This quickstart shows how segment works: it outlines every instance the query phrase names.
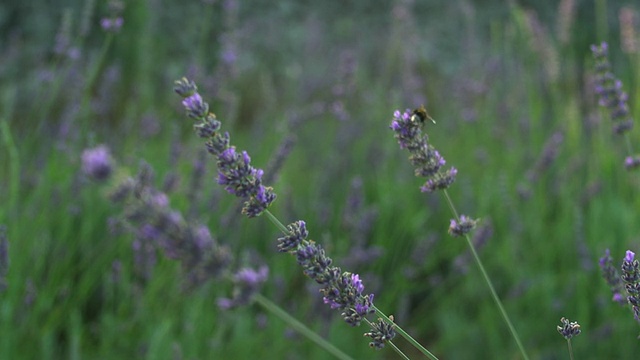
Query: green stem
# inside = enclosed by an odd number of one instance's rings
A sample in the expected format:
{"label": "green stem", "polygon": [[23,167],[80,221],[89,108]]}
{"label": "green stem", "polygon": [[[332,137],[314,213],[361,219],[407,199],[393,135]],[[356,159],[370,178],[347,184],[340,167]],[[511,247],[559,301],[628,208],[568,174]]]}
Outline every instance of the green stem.
{"label": "green stem", "polygon": [[[512,324],[508,315],[492,283],[488,274],[485,269],[469,236],[465,235],[469,248],[490,290],[491,294],[503,317],[524,359],[529,360],[528,356],[522,344],[517,332]],[[445,188],[443,192],[452,211],[458,221],[459,221],[459,216],[448,193]]]}
{"label": "green stem", "polygon": [[568,349],[570,356],[570,360],[574,360],[574,358],[572,349],[571,340],[569,339],[567,339]]}
{"label": "green stem", "polygon": [[596,34],[598,37],[598,41],[607,41],[608,37],[607,7],[606,0],[595,0],[595,5],[596,27]]}
{"label": "green stem", "polygon": [[290,235],[290,231],[286,228],[286,226],[279,221],[269,210],[265,210],[264,212],[272,223],[277,227],[286,235]]}
{"label": "green stem", "polygon": [[285,311],[269,300],[260,294],[256,294],[253,299],[266,310],[275,315],[301,334],[319,346],[339,359],[348,360],[353,360],[353,358],[343,352],[327,341],[316,333],[294,318]]}
{"label": "green stem", "polygon": [[433,360],[439,360],[436,356],[431,353],[412,337],[400,327],[396,324],[380,310],[374,306],[373,307],[377,315],[382,318],[390,324],[395,324],[395,330],[410,343],[426,356]]}
{"label": "green stem", "polygon": [[410,360],[410,358],[399,349],[392,341],[388,341],[387,344],[393,348],[396,352],[397,353],[402,357],[407,360]]}

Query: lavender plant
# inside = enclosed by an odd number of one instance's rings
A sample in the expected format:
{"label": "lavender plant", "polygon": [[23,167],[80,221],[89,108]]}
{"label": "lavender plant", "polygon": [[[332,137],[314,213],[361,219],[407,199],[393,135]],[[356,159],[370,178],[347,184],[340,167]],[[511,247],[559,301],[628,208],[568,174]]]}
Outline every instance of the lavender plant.
{"label": "lavender plant", "polygon": [[[267,299],[259,294],[262,284],[267,280],[268,268],[263,266],[256,270],[245,266],[236,271],[231,271],[232,256],[229,248],[216,242],[210,235],[208,228],[185,221],[180,213],[169,206],[169,196],[152,186],[154,175],[150,166],[143,163],[137,176],[121,179],[112,189],[109,196],[113,202],[124,205],[124,221],[118,222],[137,237],[133,244],[134,250],[135,272],[143,279],[148,278],[155,259],[155,249],[161,249],[168,258],[179,261],[186,276],[185,289],[191,289],[211,279],[227,279],[233,283],[234,289],[231,298],[222,297],[217,299],[217,304],[220,309],[227,310],[256,302],[338,358],[345,360],[351,360],[350,357],[322,338]],[[110,179],[115,165],[107,146],[101,145],[95,148],[84,150],[82,158],[82,168],[85,175],[97,182],[106,182]],[[357,276],[352,283],[357,287],[360,283]]]}
{"label": "lavender plant", "polygon": [[625,288],[628,295],[627,300],[633,311],[636,321],[640,322],[640,264],[636,258],[635,260],[635,253],[629,250],[628,249],[622,264],[622,274],[621,278],[625,284]]}
{"label": "lavender plant", "polygon": [[477,221],[465,215],[459,215],[446,189],[455,181],[457,171],[454,167],[444,170],[445,160],[433,146],[429,143],[427,133],[423,134],[423,129],[426,118],[422,108],[412,111],[408,109],[403,112],[396,110],[393,115],[393,119],[390,126],[401,149],[407,149],[410,153],[409,159],[415,170],[415,175],[427,179],[420,191],[430,193],[438,190],[442,190],[447,202],[454,217],[450,222],[449,233],[453,236],[464,236],[471,252],[489,288],[493,298],[501,313],[524,359],[529,359],[516,330],[511,322],[478,255],[474,245],[468,233],[475,227]]}
{"label": "lavender plant", "polygon": [[610,254],[610,250],[606,249],[604,256],[599,260],[599,265],[601,269],[603,278],[605,279],[611,290],[613,295],[612,300],[622,305],[626,304],[626,301],[623,295],[624,288],[622,282],[621,276],[619,270],[613,264],[613,259]]}
{"label": "lavender plant", "polygon": [[574,359],[571,342],[571,339],[581,333],[580,326],[577,322],[572,322],[568,319],[562,317],[561,322],[562,326],[557,326],[557,331],[567,340],[569,355],[570,353],[570,359],[572,360]]}
{"label": "lavender plant", "polygon": [[[250,218],[264,215],[283,232],[283,236],[277,239],[279,252],[293,255],[305,274],[321,286],[322,300],[333,309],[338,309],[346,322],[352,326],[358,326],[363,321],[372,326],[372,331],[364,335],[373,338],[371,346],[379,349],[388,344],[403,358],[408,358],[392,341],[395,334],[394,329],[409,341],[424,354],[432,359],[438,359],[394,323],[392,318],[388,317],[373,305],[374,294],[364,294],[364,286],[358,274],[351,273],[333,265],[333,260],[327,256],[325,250],[313,240],[309,240],[305,221],[299,220],[285,226],[267,209],[277,197],[273,188],[263,185],[262,180],[264,172],[252,166],[250,157],[246,151],[239,152],[230,143],[229,132],[221,133],[221,123],[213,113],[209,112],[209,107],[198,92],[196,84],[185,77],[175,82],[174,90],[182,97],[187,116],[195,120],[194,130],[198,136],[206,140],[205,145],[207,149],[217,160],[218,175],[217,182],[224,187],[226,191],[242,199],[244,203],[242,213]],[[381,318],[377,325],[368,320],[367,316],[376,312]]]}
{"label": "lavender plant", "polygon": [[614,123],[613,128],[614,133],[624,136],[628,155],[625,159],[624,165],[627,170],[634,169],[640,167],[640,155],[634,154],[629,137],[627,134],[633,127],[633,119],[629,111],[627,94],[623,89],[623,83],[612,72],[608,56],[608,45],[605,41],[598,45],[591,45],[591,50],[593,54],[595,62],[596,79],[595,84],[595,92],[599,98],[599,104],[607,109],[609,116]]}

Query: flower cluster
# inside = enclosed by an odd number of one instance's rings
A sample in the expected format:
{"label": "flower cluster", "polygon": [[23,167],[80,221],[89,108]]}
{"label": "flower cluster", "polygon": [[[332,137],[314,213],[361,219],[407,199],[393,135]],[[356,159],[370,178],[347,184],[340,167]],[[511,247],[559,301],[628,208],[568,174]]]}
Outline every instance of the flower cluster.
{"label": "flower cluster", "polygon": [[466,234],[476,227],[477,221],[468,217],[465,215],[461,215],[459,220],[453,219],[450,220],[449,234],[455,237],[462,236]]}
{"label": "flower cluster", "polygon": [[[225,274],[232,260],[230,250],[226,247],[218,244],[211,236],[208,229],[203,226],[195,226],[185,221],[180,213],[169,206],[169,197],[152,186],[153,173],[151,168],[144,163],[136,179],[128,178],[123,180],[112,192],[111,199],[116,202],[121,202],[126,204],[124,217],[132,232],[136,234],[138,243],[134,245],[138,266],[144,267],[151,259],[144,259],[144,245],[149,244],[156,248],[160,248],[168,258],[180,261],[187,278],[186,286],[192,288],[212,278],[218,278]],[[154,254],[147,252],[150,256]]]}
{"label": "flower cluster", "polygon": [[358,326],[365,316],[374,313],[373,304],[373,294],[363,295],[364,287],[358,275],[347,272],[342,272],[341,268],[332,265],[332,259],[327,256],[321,246],[310,240],[306,240],[307,232],[303,221],[299,221],[287,226],[291,231],[291,235],[278,239],[280,248],[284,248],[283,244],[298,244],[296,249],[289,251],[295,254],[298,263],[303,269],[304,274],[308,276],[322,286],[320,291],[323,295],[323,301],[333,309],[340,309],[343,319],[352,326]]}
{"label": "flower cluster", "polygon": [[605,255],[599,259],[599,265],[602,271],[602,275],[606,281],[610,288],[613,294],[612,300],[622,305],[626,304],[626,298],[625,300],[622,294],[624,289],[621,278],[620,274],[617,267],[613,265],[613,260],[610,254],[610,250],[606,248]]}
{"label": "flower cluster", "polygon": [[444,159],[435,148],[428,143],[428,136],[422,133],[424,120],[417,111],[412,111],[408,109],[405,112],[395,111],[390,127],[395,132],[394,136],[398,142],[401,148],[407,148],[411,154],[409,159],[415,169],[415,175],[427,179],[421,188],[422,192],[432,192],[439,189],[446,189],[454,182],[458,170],[453,167],[445,171],[441,169],[446,163]]}
{"label": "flower cluster", "polygon": [[636,320],[640,322],[640,264],[636,258],[635,260],[635,253],[629,250],[628,250],[622,264],[622,277],[621,277],[625,284],[625,288],[628,294],[627,301],[631,305]]}
{"label": "flower cluster", "polygon": [[581,333],[580,326],[577,322],[570,322],[570,320],[563,317],[562,319],[561,317],[561,322],[562,326],[557,326],[557,330],[564,338],[568,340],[580,334]]}
{"label": "flower cluster", "polygon": [[263,170],[252,167],[249,155],[244,151],[238,152],[234,146],[230,146],[229,133],[220,134],[221,124],[213,113],[209,113],[209,107],[197,91],[197,85],[185,78],[175,82],[175,90],[183,99],[182,103],[186,110],[188,116],[196,121],[194,128],[198,136],[207,140],[205,144],[209,152],[217,158],[218,175],[217,182],[225,187],[226,191],[245,200],[242,212],[249,217],[254,217],[263,213],[275,199],[276,195],[271,187],[267,187],[262,184]]}
{"label": "flower cluster", "polygon": [[[395,324],[391,324],[379,318],[377,322],[372,324],[372,328],[370,332],[364,334],[364,336],[370,337],[373,341],[369,343],[369,346],[373,348],[380,349],[384,348],[386,342],[391,341],[396,335]],[[388,317],[393,321],[393,316]]]}
{"label": "flower cluster", "polygon": [[632,129],[633,125],[633,120],[630,115],[627,103],[628,96],[622,89],[622,83],[611,71],[611,66],[608,59],[608,44],[604,41],[600,46],[592,45],[591,48],[595,61],[596,79],[595,91],[599,97],[599,104],[607,108],[614,123],[614,132],[618,134],[622,134]]}
{"label": "flower cluster", "polygon": [[279,252],[295,252],[302,241],[307,238],[308,234],[306,227],[306,223],[302,219],[287,226],[289,234],[277,239]]}

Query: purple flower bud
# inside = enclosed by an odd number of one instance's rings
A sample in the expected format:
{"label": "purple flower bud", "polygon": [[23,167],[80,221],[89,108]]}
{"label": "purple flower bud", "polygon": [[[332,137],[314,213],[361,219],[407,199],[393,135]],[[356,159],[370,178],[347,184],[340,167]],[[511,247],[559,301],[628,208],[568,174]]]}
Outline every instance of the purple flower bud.
{"label": "purple flower bud", "polygon": [[109,149],[105,145],[101,145],[94,148],[84,150],[82,154],[82,169],[85,174],[86,175],[96,181],[103,181],[109,178],[111,174],[113,165],[113,161],[110,155]]}
{"label": "purple flower bud", "polygon": [[624,260],[630,263],[633,262],[635,255],[635,253],[630,250],[627,250],[626,253],[625,258]]}
{"label": "purple flower bud", "polygon": [[201,119],[206,117],[209,108],[207,103],[203,101],[202,97],[196,92],[190,96],[183,99],[182,103],[187,111],[187,115],[192,118],[197,119]]}

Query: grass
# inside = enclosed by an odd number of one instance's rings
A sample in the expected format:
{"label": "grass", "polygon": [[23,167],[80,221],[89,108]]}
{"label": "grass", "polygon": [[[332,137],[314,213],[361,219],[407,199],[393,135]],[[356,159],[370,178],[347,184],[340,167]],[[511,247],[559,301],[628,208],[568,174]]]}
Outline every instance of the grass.
{"label": "grass", "polygon": [[[4,5],[15,20],[0,19],[0,31],[19,40],[0,44],[6,56],[0,64],[0,72],[6,80],[0,87],[0,224],[7,225],[10,264],[6,290],[0,294],[0,358],[138,358],[161,359],[232,358],[333,358],[256,304],[226,312],[216,308],[216,299],[233,291],[227,282],[209,282],[190,292],[183,291],[180,264],[160,256],[147,284],[135,277],[131,234],[111,231],[108,220],[123,211],[105,198],[107,190],[89,182],[80,172],[80,152],[102,142],[110,146],[123,174],[134,174],[142,158],[154,167],[159,188],[167,175],[177,175],[179,185],[170,195],[172,206],[186,214],[191,205],[188,195],[194,161],[201,146],[171,89],[173,80],[185,74],[193,78],[239,149],[247,149],[254,165],[264,169],[284,136],[293,132],[297,141],[274,186],[279,197],[270,210],[285,223],[305,218],[311,235],[339,263],[347,257],[357,233],[344,224],[352,179],[362,178],[363,205],[378,212],[364,240],[383,249],[382,257],[349,270],[361,274],[367,291],[375,292],[375,305],[442,359],[519,358],[519,353],[473,262],[464,273],[453,261],[468,250],[463,242],[446,234],[451,215],[442,196],[422,194],[405,153],[399,150],[388,127],[394,110],[418,107],[413,95],[420,95],[437,123],[425,125],[431,142],[460,174],[449,192],[460,213],[491,221],[494,235],[478,251],[532,360],[568,358],[565,341],[554,329],[562,316],[579,322],[584,333],[571,341],[575,358],[633,358],[638,328],[629,309],[614,304],[596,262],[607,247],[617,260],[637,243],[640,225],[636,222],[638,175],[624,171],[625,144],[611,133],[607,114],[598,108],[586,77],[593,72],[589,44],[604,41],[588,30],[596,4],[580,5],[568,45],[555,39],[553,4],[534,7],[549,36],[541,41],[559,54],[558,78],[548,77],[548,59],[536,47],[524,7],[468,8],[461,18],[462,3],[444,7],[426,3],[407,8],[382,4],[370,13],[357,4],[338,14],[329,6],[286,3],[276,7],[240,6],[236,14],[219,4],[158,7],[152,4],[129,4],[124,12],[125,26],[119,34],[104,34],[96,24],[85,37],[80,35],[81,7],[66,1],[72,22],[69,39],[81,49],[77,59],[52,54],[51,46],[63,14],[40,3],[37,23],[28,34],[15,32],[27,19],[22,9]],[[214,160],[209,156],[194,221],[208,225],[217,241],[230,245],[240,267],[256,257],[270,266],[270,278],[260,293],[353,358],[396,358],[392,350],[372,351],[362,335],[368,328],[350,328],[333,312],[328,312],[292,258],[274,252],[278,231],[264,218],[237,218],[232,228],[222,222],[238,204],[214,183]],[[607,3],[613,69],[623,81],[633,113],[639,114],[637,55],[619,52],[616,17],[619,4]],[[552,135],[563,134],[555,159],[532,181],[527,177]],[[220,60],[223,34],[236,36],[237,61],[226,68]],[[358,65],[350,78],[340,74],[340,55],[349,51]],[[339,122],[331,110],[334,101],[342,101],[349,117]],[[352,81],[348,95],[335,95],[334,86]],[[421,357],[399,338],[396,343],[412,358]],[[98,3],[90,24],[108,12]],[[635,130],[630,133],[632,146],[639,139]],[[44,70],[54,79],[42,80]],[[406,24],[397,19],[407,13]]]}

